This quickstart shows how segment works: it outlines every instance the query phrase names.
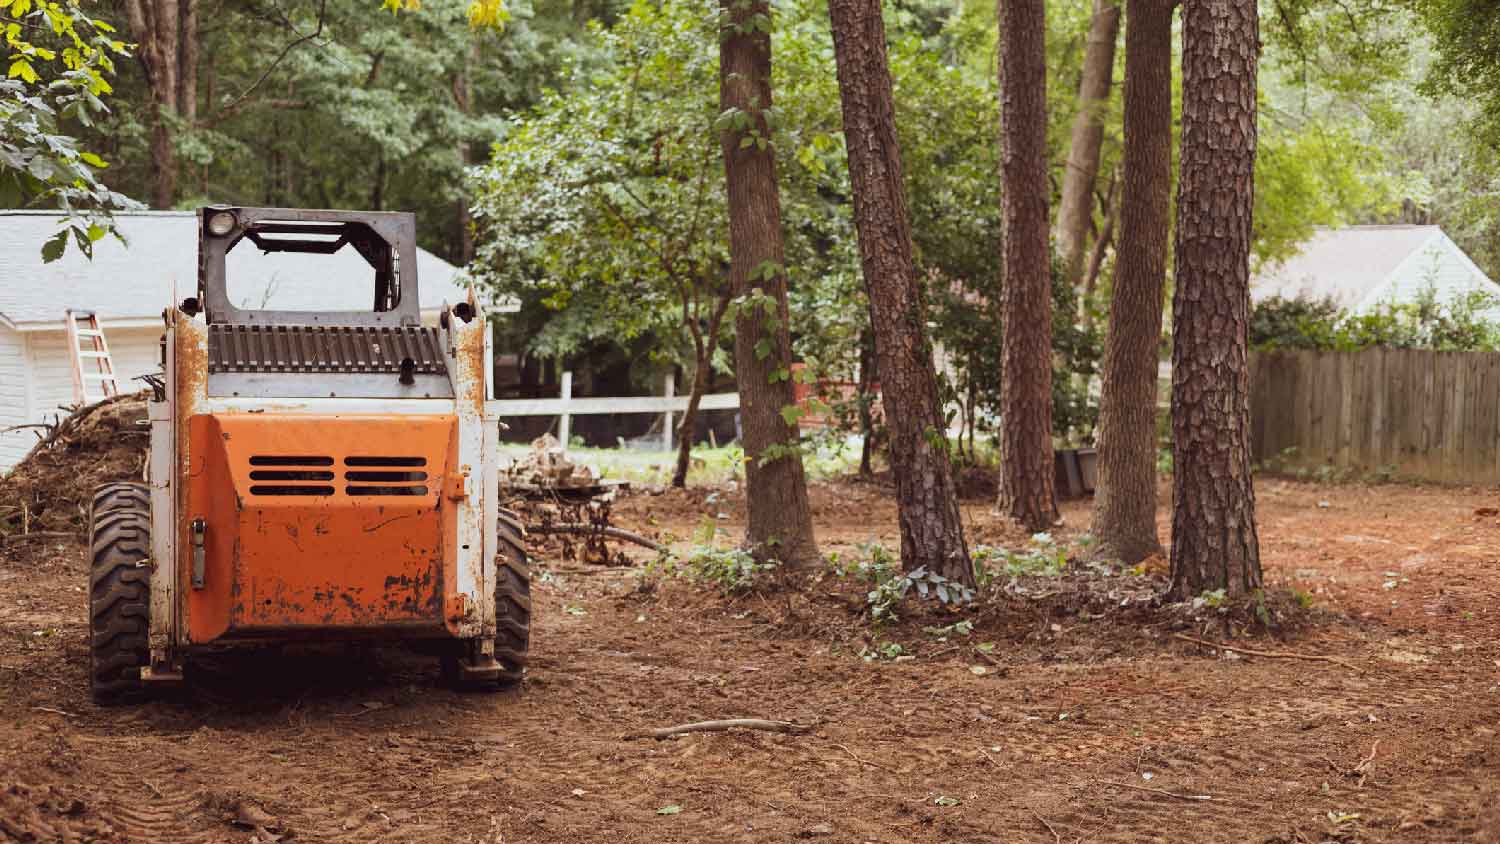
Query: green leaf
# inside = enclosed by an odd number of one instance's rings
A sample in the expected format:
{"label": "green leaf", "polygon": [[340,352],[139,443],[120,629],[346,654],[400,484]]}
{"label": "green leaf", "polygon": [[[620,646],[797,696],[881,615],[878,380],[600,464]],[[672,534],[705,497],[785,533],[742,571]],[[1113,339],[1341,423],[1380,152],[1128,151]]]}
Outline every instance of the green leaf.
{"label": "green leaf", "polygon": [[85,163],[97,168],[104,168],[109,167],[107,163],[95,153],[84,151],[78,155]]}
{"label": "green leaf", "polygon": [[661,815],[674,815],[679,814],[683,811],[683,807],[678,804],[671,804],[662,807],[656,810],[656,814]]}
{"label": "green leaf", "polygon": [[41,250],[44,263],[51,263],[61,258],[66,248],[69,230],[65,229],[46,241]]}
{"label": "green leaf", "polygon": [[788,405],[780,408],[780,413],[785,423],[789,426],[796,426],[804,414],[804,410],[800,406],[794,405]]}
{"label": "green leaf", "polygon": [[758,360],[764,360],[771,354],[772,348],[772,343],[770,339],[766,337],[762,337],[756,343],[754,347],[754,352]]}
{"label": "green leaf", "polygon": [[934,804],[940,806],[953,806],[960,805],[961,801],[957,798],[944,795],[941,795],[934,799]]}

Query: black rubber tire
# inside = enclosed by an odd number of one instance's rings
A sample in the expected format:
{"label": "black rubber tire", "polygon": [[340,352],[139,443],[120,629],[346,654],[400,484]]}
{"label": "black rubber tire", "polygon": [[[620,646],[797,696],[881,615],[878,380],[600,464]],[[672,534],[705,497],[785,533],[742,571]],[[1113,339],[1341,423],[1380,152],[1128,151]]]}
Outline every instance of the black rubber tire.
{"label": "black rubber tire", "polygon": [[523,676],[529,650],[532,603],[529,580],[529,562],[524,539],[524,527],[516,513],[502,508],[498,520],[498,549],[495,591],[496,621],[495,658],[503,666],[502,685],[518,684]]}
{"label": "black rubber tire", "polygon": [[103,485],[96,490],[90,509],[90,685],[94,701],[105,706],[137,701],[145,697],[140,672],[149,662],[149,635],[151,528],[149,488],[144,484],[122,482]]}
{"label": "black rubber tire", "polygon": [[495,593],[496,615],[496,634],[494,642],[494,657],[502,669],[496,681],[470,684],[460,681],[458,661],[465,648],[459,648],[457,653],[446,655],[441,662],[444,681],[465,691],[494,691],[516,687],[523,679],[530,641],[531,599],[529,580],[529,567],[522,522],[514,512],[501,508],[498,520]]}

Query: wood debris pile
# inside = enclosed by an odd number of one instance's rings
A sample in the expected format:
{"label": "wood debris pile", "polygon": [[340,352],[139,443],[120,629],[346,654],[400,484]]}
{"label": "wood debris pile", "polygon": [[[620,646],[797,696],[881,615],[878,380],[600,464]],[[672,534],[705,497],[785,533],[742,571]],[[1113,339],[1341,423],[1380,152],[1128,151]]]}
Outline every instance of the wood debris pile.
{"label": "wood debris pile", "polygon": [[41,438],[28,455],[0,480],[0,541],[23,534],[42,533],[64,533],[82,535],[87,531],[88,508],[96,486],[116,480],[142,480],[149,443],[145,392],[113,397],[77,410],[46,425],[32,426]]}
{"label": "wood debris pile", "polygon": [[596,486],[600,481],[592,467],[575,463],[569,459],[558,440],[549,434],[545,434],[532,442],[530,450],[525,457],[517,460],[505,471],[502,484],[511,488],[556,489],[575,489]]}

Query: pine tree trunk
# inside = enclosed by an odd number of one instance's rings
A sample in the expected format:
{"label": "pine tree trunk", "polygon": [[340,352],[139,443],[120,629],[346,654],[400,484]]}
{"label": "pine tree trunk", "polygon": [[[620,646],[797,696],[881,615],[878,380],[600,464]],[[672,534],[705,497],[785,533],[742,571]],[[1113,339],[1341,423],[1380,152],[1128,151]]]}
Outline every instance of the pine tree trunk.
{"label": "pine tree trunk", "polygon": [[876,375],[876,366],[871,332],[867,330],[861,332],[858,382],[857,387],[857,405],[858,419],[862,441],[859,469],[859,477],[867,479],[873,477],[872,459],[874,448],[875,429],[872,408],[873,397],[872,393]]}
{"label": "pine tree trunk", "polygon": [[1172,29],[1173,0],[1126,0],[1127,17],[1124,98],[1123,186],[1120,202],[1120,237],[1104,357],[1098,435],[1099,459],[1092,530],[1098,557],[1119,559],[1131,565],[1161,550],[1156,527],[1156,410],[1160,335],[1169,229],[1171,171]]}
{"label": "pine tree trunk", "polygon": [[1056,247],[1063,264],[1068,282],[1076,286],[1082,277],[1087,238],[1092,216],[1092,198],[1099,167],[1104,125],[1112,85],[1115,51],[1120,25],[1120,7],[1115,0],[1096,0],[1088,33],[1078,99],[1078,111],[1073,123],[1056,224]]}
{"label": "pine tree trunk", "polygon": [[1045,15],[1043,0],[999,0],[1001,118],[1003,279],[1001,301],[1003,330],[1001,388],[1001,445],[1000,509],[1034,532],[1049,528],[1058,519],[1053,479],[1051,380],[1052,309],[1048,229],[1049,186],[1046,172]]}
{"label": "pine tree trunk", "polygon": [[126,14],[132,37],[139,45],[137,52],[152,99],[150,152],[155,180],[152,191],[152,205],[158,209],[169,209],[176,203],[179,169],[172,123],[180,119],[191,121],[196,118],[197,13],[197,0],[125,0]]}
{"label": "pine tree trunk", "polygon": [[902,541],[901,556],[905,569],[923,568],[973,586],[973,572],[963,535],[931,349],[925,336],[925,301],[916,278],[908,212],[894,112],[893,93],[880,0],[829,0],[858,240],[882,382],[882,398],[888,427]]}
{"label": "pine tree trunk", "polygon": [[791,354],[783,234],[773,146],[762,110],[772,106],[770,8],[767,0],[720,0],[726,27],[720,38],[720,109],[748,116],[748,128],[725,127],[721,137],[726,174],[731,259],[730,284],[743,303],[737,310],[735,353],[746,469],[748,518],[746,544],[757,558],[778,560],[791,568],[810,567],[818,561],[797,426],[789,424],[781,411],[796,404],[790,374]]}
{"label": "pine tree trunk", "polygon": [[1181,171],[1177,210],[1173,372],[1174,498],[1171,562],[1172,594],[1181,600],[1217,588],[1240,596],[1262,585],[1250,455],[1247,344],[1254,165],[1256,152],[1258,21],[1256,0],[1186,0],[1183,7],[1183,85]]}

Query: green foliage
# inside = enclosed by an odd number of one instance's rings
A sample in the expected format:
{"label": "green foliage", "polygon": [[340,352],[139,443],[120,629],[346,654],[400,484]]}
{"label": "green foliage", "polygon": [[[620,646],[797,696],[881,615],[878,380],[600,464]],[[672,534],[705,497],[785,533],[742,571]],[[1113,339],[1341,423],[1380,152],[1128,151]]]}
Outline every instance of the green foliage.
{"label": "green foliage", "polygon": [[1425,84],[1426,92],[1474,98],[1478,105],[1477,125],[1492,146],[1500,142],[1500,17],[1488,0],[1412,0],[1412,5],[1431,34],[1437,51],[1437,59],[1429,69]]}
{"label": "green foliage", "polygon": [[[1001,340],[998,279],[992,277],[978,288],[950,285],[934,289],[932,314],[933,336],[952,357],[955,371],[948,385],[949,396],[973,415],[966,421],[983,431],[996,432],[1000,417],[1000,366]],[[1096,373],[1101,351],[1097,323],[1084,323],[1078,319],[1078,295],[1063,273],[1060,263],[1054,262],[1052,269],[1053,322],[1053,434],[1069,441],[1089,441],[1097,418],[1097,401],[1087,388],[1087,380]]]}
{"label": "green foliage", "polygon": [[1434,289],[1428,286],[1413,303],[1383,303],[1364,313],[1344,313],[1331,301],[1322,302],[1274,297],[1257,304],[1252,312],[1250,342],[1255,350],[1300,349],[1351,351],[1374,347],[1431,349],[1445,351],[1500,351],[1500,296],[1482,291],[1470,291],[1447,300],[1439,300]]}
{"label": "green foliage", "polygon": [[[876,541],[859,545],[858,558],[852,566],[843,564],[836,556],[829,559],[830,566],[839,578],[853,578],[872,586],[865,600],[873,621],[876,625],[898,618],[897,608],[914,591],[921,598],[934,598],[944,605],[965,605],[974,599],[975,592],[972,588],[927,570],[924,565],[907,572],[900,571],[900,558]],[[972,625],[959,630],[958,624],[942,630],[967,634]]]}
{"label": "green foliage", "polygon": [[717,347],[716,314],[728,307],[727,211],[715,124],[718,120],[713,24],[681,5],[637,2],[612,29],[591,29],[597,66],[572,65],[561,89],[547,92],[533,112],[519,118],[478,171],[474,213],[480,232],[476,277],[494,288],[556,312],[529,341],[530,352],[558,358],[587,348],[590,343],[648,340],[646,348],[663,364],[692,361],[683,353],[695,331],[715,330],[703,339],[705,352]]}
{"label": "green foliage", "polygon": [[1066,572],[1069,564],[1068,549],[1057,543],[1052,535],[1047,533],[1039,533],[1032,536],[1028,547],[1017,552],[999,546],[977,545],[971,551],[977,583],[981,589],[986,588],[1000,576],[1010,577],[1029,576],[1054,577]]}
{"label": "green foliage", "polygon": [[141,207],[129,198],[106,187],[98,175],[108,164],[97,154],[82,148],[73,127],[89,129],[109,110],[102,99],[113,90],[107,78],[115,74],[114,58],[130,55],[109,24],[90,15],[77,0],[38,2],[31,0],[0,0],[0,26],[8,56],[5,77],[0,80],[0,207],[47,207],[64,213],[62,228],[40,248],[47,262],[61,258],[70,240],[86,255],[92,257],[92,244],[113,230],[112,211]]}
{"label": "green foliage", "polygon": [[762,562],[757,560],[747,551],[736,548],[726,549],[705,545],[691,547],[684,555],[664,551],[650,566],[650,573],[673,577],[682,576],[701,584],[712,586],[725,595],[739,594],[750,590],[762,584],[765,576],[779,568],[779,563],[773,560]]}

